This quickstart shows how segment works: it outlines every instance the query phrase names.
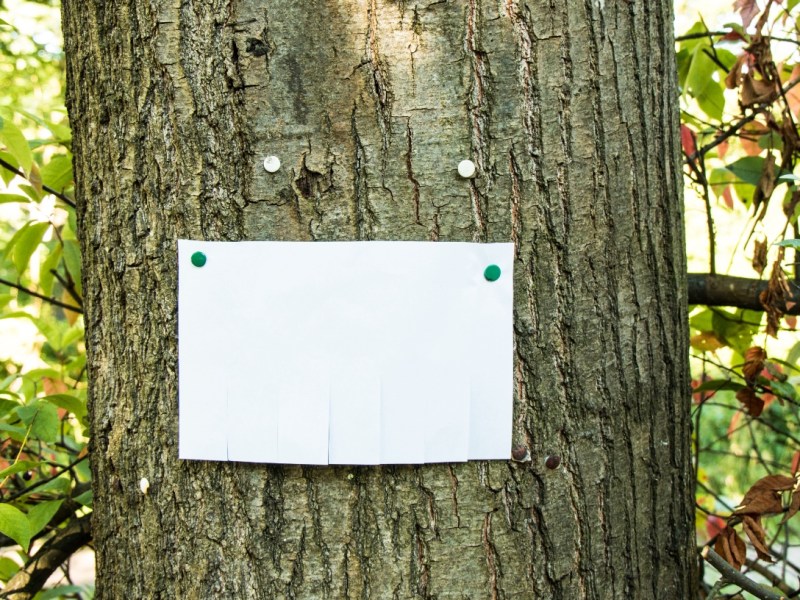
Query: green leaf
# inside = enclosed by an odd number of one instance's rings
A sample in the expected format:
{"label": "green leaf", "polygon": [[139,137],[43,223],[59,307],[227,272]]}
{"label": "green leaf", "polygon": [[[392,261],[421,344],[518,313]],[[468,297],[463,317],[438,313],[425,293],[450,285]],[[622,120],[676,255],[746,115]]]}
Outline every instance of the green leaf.
{"label": "green leaf", "polygon": [[21,546],[26,553],[29,547],[31,536],[29,523],[25,514],[18,509],[6,503],[0,504],[0,532],[13,540]]}
{"label": "green leaf", "polygon": [[72,161],[67,155],[59,154],[52,157],[48,163],[41,168],[41,175],[43,184],[55,190],[60,193],[72,183],[73,178]]}
{"label": "green leaf", "polygon": [[28,222],[23,228],[23,230],[16,239],[14,245],[12,258],[19,277],[27,268],[33,253],[41,242],[45,234],[50,227],[50,223],[46,222]]}
{"label": "green leaf", "polygon": [[741,180],[752,185],[758,185],[763,170],[764,158],[760,156],[748,156],[739,159],[725,167]]}
{"label": "green leaf", "polygon": [[25,435],[27,431],[27,428],[24,428],[10,425],[0,422],[0,431],[5,432],[9,434],[16,440],[21,440]]}
{"label": "green leaf", "polygon": [[774,245],[786,247],[795,248],[795,249],[800,248],[800,239],[789,239],[779,242],[775,243]]}
{"label": "green leaf", "polygon": [[81,280],[81,264],[80,249],[78,243],[73,240],[65,240],[63,244],[63,255],[64,263],[75,285],[76,291],[80,294],[82,293]]}
{"label": "green leaf", "polygon": [[[692,38],[681,41],[680,44],[681,49],[693,50],[699,45],[708,45],[708,37],[690,37]],[[709,32],[708,28],[702,19],[693,24],[689,30],[685,34],[686,36],[690,36]]]}
{"label": "green leaf", "polygon": [[42,199],[44,195],[38,189],[31,185],[27,184],[20,184],[19,187],[34,203],[39,203]]}
{"label": "green leaf", "polygon": [[[13,179],[18,176],[15,172],[4,166],[0,165],[0,176],[7,187]],[[0,158],[10,165],[16,171],[19,167],[18,162],[13,155],[5,151],[0,151]]]}
{"label": "green leaf", "polygon": [[774,380],[772,381],[767,381],[766,383],[771,390],[777,395],[790,400],[796,400],[797,397],[795,388],[791,383]]}
{"label": "green leaf", "polygon": [[704,93],[707,87],[713,84],[718,84],[712,78],[713,74],[718,68],[716,64],[708,54],[710,51],[710,46],[706,40],[705,43],[699,44],[695,47],[692,54],[691,63],[686,76],[685,89],[684,91],[696,98]]}
{"label": "green leaf", "polygon": [[5,556],[0,557],[0,581],[6,582],[14,576],[20,570],[20,565],[9,557]]}
{"label": "green leaf", "polygon": [[713,321],[714,313],[709,309],[705,308],[690,317],[690,327],[691,327],[700,331],[713,331]]}
{"label": "green leaf", "polygon": [[35,600],[58,600],[69,597],[70,598],[75,597],[82,598],[91,596],[87,594],[87,589],[84,587],[73,585],[65,585],[44,590],[35,596]]}
{"label": "green leaf", "polygon": [[74,500],[82,505],[87,507],[91,507],[93,503],[93,493],[91,489],[75,497]]}
{"label": "green leaf", "polygon": [[738,391],[747,386],[730,380],[711,380],[702,383],[697,387],[692,389],[692,393],[704,392],[731,391]]}
{"label": "green leaf", "polygon": [[[71,132],[69,126],[65,124],[57,123],[25,110],[17,109],[18,113],[25,116],[44,128],[48,129],[58,142],[68,142],[71,138]],[[52,143],[51,139],[46,143]]]}
{"label": "green leaf", "polygon": [[786,357],[786,362],[796,365],[800,360],[800,341],[797,341],[792,347],[789,351]]}
{"label": "green leaf", "polygon": [[30,437],[49,443],[55,442],[58,437],[60,425],[56,406],[47,402],[41,400],[37,400],[27,405],[20,407],[17,412],[24,424],[30,427]]}
{"label": "green leaf", "polygon": [[29,524],[29,529],[31,537],[35,536],[49,523],[60,507],[64,500],[54,500],[37,504],[28,511],[27,516]]}
{"label": "green leaf", "polygon": [[65,409],[79,418],[81,418],[86,415],[86,406],[83,400],[75,396],[68,394],[53,394],[55,395],[45,396],[42,400],[49,402],[55,406]]}
{"label": "green leaf", "polygon": [[695,98],[701,110],[712,119],[716,121],[721,121],[723,116],[725,104],[725,99],[721,84],[712,80],[704,89],[701,93],[695,95]]}
{"label": "green leaf", "polygon": [[0,398],[0,417],[4,417],[8,414],[19,405],[18,402],[5,398]]}
{"label": "green leaf", "polygon": [[37,468],[39,463],[32,461],[18,461],[18,462],[0,471],[0,479],[4,478],[11,475]]}
{"label": "green leaf", "polygon": [[11,120],[7,115],[0,116],[0,143],[4,144],[8,152],[15,158],[17,163],[23,170],[26,174],[30,173],[33,163],[33,157],[27,141],[21,131]]}
{"label": "green leaf", "polygon": [[60,422],[57,409],[54,405],[47,403],[41,403],[40,408],[33,422],[31,433],[31,437],[38,439],[46,443],[54,443],[58,438],[60,430]]}
{"label": "green leaf", "polygon": [[690,68],[693,54],[689,49],[684,48],[679,51],[676,56],[678,71],[678,78],[679,86],[682,90],[685,89],[685,81]]}
{"label": "green leaf", "polygon": [[42,264],[40,272],[39,284],[42,293],[49,296],[52,294],[55,277],[53,273],[57,268],[62,256],[62,248],[61,244],[57,244],[50,252]]}
{"label": "green leaf", "polygon": [[27,203],[31,201],[28,197],[17,194],[0,194],[0,204],[11,203]]}
{"label": "green leaf", "polygon": [[734,314],[715,308],[712,320],[713,330],[728,346],[743,356],[745,352],[752,344],[752,338],[758,330],[763,314],[752,311],[737,310]]}
{"label": "green leaf", "polygon": [[71,479],[65,475],[52,480],[34,489],[37,494],[47,491],[52,491],[58,494],[66,494],[71,486]]}

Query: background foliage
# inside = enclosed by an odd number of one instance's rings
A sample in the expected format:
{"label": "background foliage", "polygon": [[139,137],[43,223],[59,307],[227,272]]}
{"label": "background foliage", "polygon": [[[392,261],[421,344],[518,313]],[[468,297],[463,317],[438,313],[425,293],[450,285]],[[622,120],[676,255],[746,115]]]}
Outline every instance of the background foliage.
{"label": "background foliage", "polygon": [[[759,310],[696,306],[690,316],[694,384],[693,406],[698,546],[717,569],[699,566],[708,572],[699,596],[732,597],[746,587],[756,597],[798,596],[800,565],[798,526],[791,517],[800,507],[800,493],[795,494],[800,453],[799,343],[796,333],[797,245],[800,204],[800,136],[797,128],[800,100],[800,0],[718,0],[729,16],[711,27],[702,15],[681,32],[676,45],[682,115],[681,141],[686,160],[688,230],[706,232],[704,239],[691,234],[689,252],[694,268],[710,274],[733,273],[768,280]],[[30,581],[33,575],[48,577],[61,564],[39,560],[48,567],[37,573],[30,557],[47,558],[53,549],[63,549],[69,532],[78,530],[67,555],[89,541],[88,518],[91,506],[87,452],[86,392],[79,249],[76,241],[69,128],[63,106],[63,57],[58,26],[58,5],[54,0],[0,0],[0,581],[9,589],[28,583],[31,598],[92,597],[92,587],[72,585],[67,564],[40,592],[45,579]]]}
{"label": "background foliage", "polygon": [[[35,554],[44,555],[71,521],[81,519],[92,509],[87,450],[85,363],[81,312],[80,257],[75,232],[70,134],[63,105],[63,52],[58,31],[58,7],[55,2],[6,1],[0,6],[0,188],[0,339],[0,485],[0,546],[6,549],[0,556],[0,582],[24,577],[21,567]],[[56,585],[36,596],[41,598],[91,596],[91,588],[70,585],[69,579],[62,578],[65,585]]]}

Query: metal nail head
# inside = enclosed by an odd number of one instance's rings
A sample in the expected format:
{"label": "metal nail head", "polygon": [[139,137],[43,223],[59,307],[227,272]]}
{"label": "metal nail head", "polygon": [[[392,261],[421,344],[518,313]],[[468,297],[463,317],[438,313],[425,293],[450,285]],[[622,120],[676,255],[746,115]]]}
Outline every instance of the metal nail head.
{"label": "metal nail head", "polygon": [[458,172],[461,177],[466,178],[471,178],[475,176],[476,170],[476,166],[472,161],[467,159],[468,160],[462,160],[458,165]]}
{"label": "metal nail head", "polygon": [[268,156],[264,159],[264,167],[267,172],[272,173],[277,172],[280,168],[281,164],[280,159],[276,156],[272,155]]}

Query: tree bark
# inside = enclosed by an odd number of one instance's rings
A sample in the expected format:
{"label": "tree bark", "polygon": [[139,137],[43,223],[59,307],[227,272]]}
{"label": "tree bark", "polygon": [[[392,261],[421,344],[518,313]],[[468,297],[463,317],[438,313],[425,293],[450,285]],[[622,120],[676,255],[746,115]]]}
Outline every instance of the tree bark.
{"label": "tree bark", "polygon": [[[63,7],[84,281],[93,442],[94,532],[100,598],[690,598],[695,584],[684,246],[671,1],[506,0],[313,2],[237,0],[195,2],[67,0]],[[194,462],[177,460],[176,239],[513,241],[515,245],[515,444],[526,447],[532,460],[401,467],[308,467]],[[479,177],[461,180],[455,166],[466,157],[476,162]],[[284,166],[272,175],[261,166],[266,155],[277,155]]]}

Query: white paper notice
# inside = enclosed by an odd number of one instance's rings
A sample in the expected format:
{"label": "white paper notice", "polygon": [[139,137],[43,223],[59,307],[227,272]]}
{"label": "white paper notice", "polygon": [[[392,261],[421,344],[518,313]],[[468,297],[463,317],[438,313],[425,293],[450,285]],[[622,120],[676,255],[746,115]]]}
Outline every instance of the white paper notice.
{"label": "white paper notice", "polygon": [[513,402],[513,244],[402,242],[213,242],[179,240],[179,455],[185,459],[302,464],[410,464],[510,458]]}

